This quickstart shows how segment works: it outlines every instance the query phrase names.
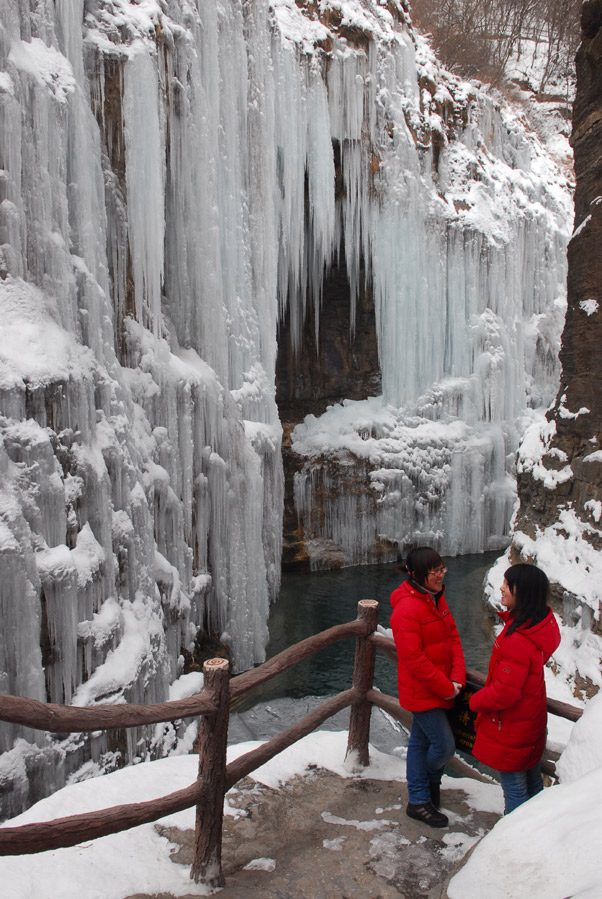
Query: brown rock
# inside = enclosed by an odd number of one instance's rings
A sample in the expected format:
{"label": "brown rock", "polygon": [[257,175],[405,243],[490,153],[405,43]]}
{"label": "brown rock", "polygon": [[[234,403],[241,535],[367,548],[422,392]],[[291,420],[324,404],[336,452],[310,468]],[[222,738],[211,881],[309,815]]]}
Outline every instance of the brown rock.
{"label": "brown rock", "polygon": [[602,171],[600,167],[600,147],[602,143],[602,0],[592,0],[584,6],[582,20],[583,40],[577,55],[577,90],[574,108],[572,142],[574,150],[576,182],[575,205],[575,231],[568,250],[568,306],[560,356],[562,367],[561,383],[554,407],[548,414],[548,419],[556,423],[556,433],[549,450],[565,453],[566,460],[559,464],[557,453],[543,457],[543,464],[550,471],[569,464],[574,476],[554,489],[547,488],[529,474],[518,477],[520,508],[516,529],[534,536],[535,527],[543,528],[557,522],[560,508],[571,504],[578,516],[593,529],[585,537],[598,549],[602,549],[602,536],[591,511],[585,508],[587,501],[602,501],[602,463],[586,459],[601,448],[602,430],[602,252]]}
{"label": "brown rock", "polygon": [[[291,338],[290,310],[281,326],[276,374],[277,382],[277,401],[284,432],[282,453],[285,478],[285,491],[282,564],[285,569],[308,569],[310,564],[303,524],[298,521],[294,501],[294,477],[306,461],[292,452],[290,435],[294,427],[309,414],[320,415],[330,406],[346,398],[356,400],[380,394],[381,382],[373,298],[370,288],[361,284],[357,304],[355,325],[352,329],[350,287],[342,249],[340,263],[325,277],[321,307],[316,316],[310,301],[304,323],[300,352],[295,352]],[[336,568],[343,564],[340,555],[334,547],[330,559],[321,567]]]}

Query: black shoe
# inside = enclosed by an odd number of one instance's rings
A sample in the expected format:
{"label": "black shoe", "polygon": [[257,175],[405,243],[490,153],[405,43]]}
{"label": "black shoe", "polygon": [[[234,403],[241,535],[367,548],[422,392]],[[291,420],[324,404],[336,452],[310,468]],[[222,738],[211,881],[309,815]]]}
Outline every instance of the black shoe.
{"label": "black shoe", "polygon": [[430,781],[430,799],[433,806],[437,809],[439,809],[441,804],[440,797],[440,783]]}
{"label": "black shoe", "polygon": [[406,810],[406,814],[410,817],[423,822],[430,826],[439,828],[447,826],[449,822],[447,817],[436,809],[431,802],[420,805],[408,804]]}

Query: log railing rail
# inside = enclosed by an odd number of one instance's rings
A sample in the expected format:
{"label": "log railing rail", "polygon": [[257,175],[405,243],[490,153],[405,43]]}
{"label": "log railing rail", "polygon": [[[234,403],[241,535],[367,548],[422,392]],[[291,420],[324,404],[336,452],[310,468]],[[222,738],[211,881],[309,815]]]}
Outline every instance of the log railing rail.
{"label": "log railing rail", "polygon": [[[105,729],[131,727],[180,719],[199,715],[199,767],[197,781],[190,786],[155,800],[125,805],[50,821],[13,827],[0,827],[0,855],[30,854],[69,846],[151,822],[172,813],[196,806],[195,839],[191,878],[212,888],[224,886],[221,862],[221,847],[224,794],[236,783],[346,707],[351,707],[347,755],[354,765],[365,766],[370,762],[368,752],[371,708],[374,704],[407,727],[411,726],[411,713],[403,710],[396,699],[374,688],[373,680],[376,648],[380,649],[396,665],[397,659],[394,639],[376,632],[378,620],[378,603],[371,599],[358,602],[358,619],[338,625],[295,644],[255,669],[230,679],[228,673],[229,663],[224,659],[210,659],[203,665],[204,685],[202,692],[190,698],[146,706],[130,704],[69,707],[42,703],[31,699],[0,694],[0,719],[53,733],[90,732]],[[351,637],[357,638],[352,687],[328,699],[280,734],[226,765],[226,748],[230,701],[244,694],[329,645]],[[583,710],[548,699],[548,711],[575,722]],[[457,756],[450,763],[460,773],[481,779],[488,779]],[[554,773],[554,754],[547,752],[542,766],[547,773]],[[468,678],[479,685],[485,683],[485,676],[468,668]]]}

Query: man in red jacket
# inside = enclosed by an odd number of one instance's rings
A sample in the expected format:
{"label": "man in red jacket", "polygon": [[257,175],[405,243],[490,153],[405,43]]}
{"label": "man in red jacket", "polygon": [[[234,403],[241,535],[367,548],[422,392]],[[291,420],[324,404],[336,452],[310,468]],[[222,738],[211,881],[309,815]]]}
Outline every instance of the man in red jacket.
{"label": "man in red jacket", "polygon": [[477,733],[473,753],[476,758],[499,771],[505,798],[505,813],[509,812],[543,789],[540,761],[545,747],[547,716],[547,703],[543,667],[560,643],[560,632],[554,615],[548,607],[549,583],[546,574],[535,566],[522,563],[510,567],[506,572],[501,590],[505,611],[498,613],[505,623],[504,629],[495,641],[485,686],[471,696],[470,707],[479,714],[476,723]]}
{"label": "man in red jacket", "polygon": [[441,778],[446,763],[455,752],[455,742],[445,711],[453,706],[453,701],[465,682],[465,664],[459,634],[443,593],[443,580],[446,570],[439,554],[431,547],[419,547],[410,551],[404,567],[409,577],[391,595],[392,614],[391,623],[398,656],[398,689],[400,706],[414,713],[407,754],[407,778],[409,802],[405,813],[434,827],[446,827],[449,819],[439,811]]}

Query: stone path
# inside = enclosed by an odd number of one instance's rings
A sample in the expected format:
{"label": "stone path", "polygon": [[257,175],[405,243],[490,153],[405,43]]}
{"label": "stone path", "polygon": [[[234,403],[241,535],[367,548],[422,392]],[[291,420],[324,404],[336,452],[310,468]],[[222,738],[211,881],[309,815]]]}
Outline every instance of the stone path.
{"label": "stone path", "polygon": [[[451,820],[449,828],[436,830],[406,817],[406,783],[343,777],[316,768],[302,778],[296,778],[275,791],[249,780],[242,781],[228,799],[240,812],[238,817],[227,816],[224,821],[223,866],[227,886],[216,894],[220,899],[379,899],[443,899],[447,881],[478,837],[489,830],[500,816],[493,811],[478,811],[468,803],[469,795],[463,787],[468,781],[445,778],[441,806]],[[190,865],[193,832],[162,828],[161,832],[174,843],[173,861]],[[134,895],[128,899],[172,899],[165,894]],[[203,894],[192,885],[187,899]],[[496,807],[495,794],[489,807]]]}

